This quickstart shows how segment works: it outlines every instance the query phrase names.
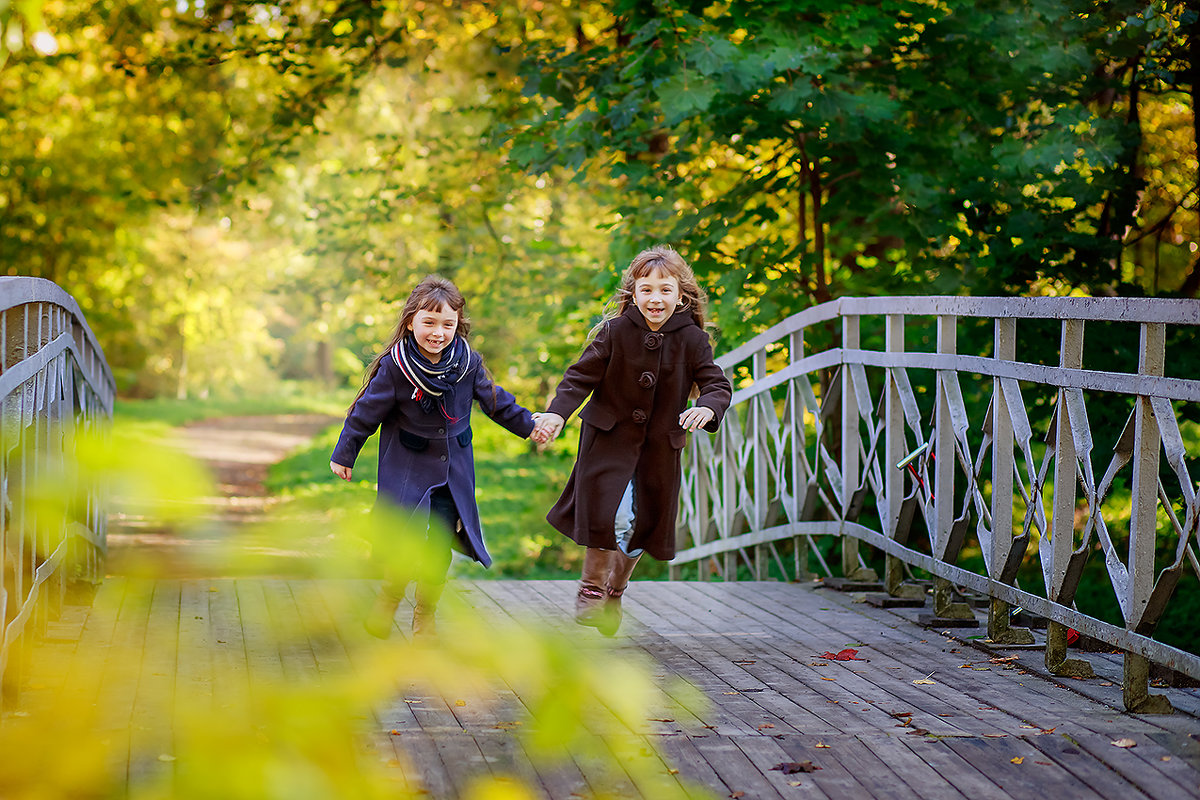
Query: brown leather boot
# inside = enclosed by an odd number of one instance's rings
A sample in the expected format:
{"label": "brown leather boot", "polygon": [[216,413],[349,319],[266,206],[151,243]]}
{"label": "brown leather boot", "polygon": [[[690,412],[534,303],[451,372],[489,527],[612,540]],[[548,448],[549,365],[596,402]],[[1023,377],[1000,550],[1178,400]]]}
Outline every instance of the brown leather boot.
{"label": "brown leather boot", "polygon": [[390,635],[394,621],[394,617],[401,599],[386,588],[381,588],[376,597],[372,606],[364,620],[364,626],[368,633],[376,638],[387,639]]}
{"label": "brown leather boot", "polygon": [[614,636],[619,629],[623,615],[621,604],[622,597],[640,556],[630,558],[620,551],[614,551],[612,568],[609,577],[604,604],[596,626],[604,636]]}
{"label": "brown leather boot", "polygon": [[585,553],[580,583],[575,602],[575,620],[579,625],[596,627],[605,602],[607,581],[612,568],[613,559],[618,551],[588,547]]}
{"label": "brown leather boot", "polygon": [[438,603],[445,587],[445,582],[440,583],[418,583],[416,588],[412,624],[413,638],[423,638],[435,636],[437,632],[435,616]]}

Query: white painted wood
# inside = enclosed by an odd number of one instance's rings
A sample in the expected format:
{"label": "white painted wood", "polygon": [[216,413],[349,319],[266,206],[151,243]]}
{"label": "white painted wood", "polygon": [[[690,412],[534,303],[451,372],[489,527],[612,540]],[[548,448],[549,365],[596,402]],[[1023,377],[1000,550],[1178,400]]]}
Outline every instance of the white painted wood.
{"label": "white painted wood", "polygon": [[[727,370],[748,368],[752,379],[734,392],[732,409],[710,452],[697,436],[700,458],[689,458],[680,520],[690,531],[675,564],[716,557],[727,577],[739,558],[763,576],[767,560],[784,566],[776,542],[789,537],[843,536],[842,575],[863,574],[856,542],[869,542],[892,556],[961,585],[984,585],[997,600],[1046,609],[1056,623],[1098,633],[1103,640],[1141,654],[1169,652],[1136,629],[1152,630],[1166,593],[1149,602],[1161,564],[1154,564],[1156,506],[1182,497],[1181,511],[1166,510],[1175,536],[1172,568],[1191,563],[1200,574],[1200,562],[1190,544],[1200,532],[1200,504],[1192,475],[1199,454],[1187,452],[1174,417],[1181,404],[1200,402],[1200,379],[1165,377],[1163,367],[1167,325],[1200,326],[1200,303],[1116,298],[901,298],[844,298],[789,318],[718,360]],[[1122,632],[1070,609],[1080,571],[1069,567],[1097,546],[1130,628]],[[1117,372],[1102,363],[1083,369],[1088,320],[1140,326],[1143,330],[1142,364],[1136,373]],[[897,462],[921,443],[934,455],[914,462],[923,487],[916,506],[933,535],[910,547],[895,540],[906,483]],[[1032,363],[1018,345],[1017,326],[1025,319],[1062,320],[1062,347],[1057,364]],[[1136,475],[1135,502],[1139,512],[1127,556],[1122,537],[1111,532],[1103,502],[1116,481],[1128,481],[1129,469]],[[1093,431],[1087,412],[1088,397],[1100,392],[1127,396],[1134,411],[1125,430]],[[994,589],[1006,566],[1021,560],[1034,560],[1046,578],[1047,594],[1031,606],[1027,592]],[[948,547],[963,528],[977,532],[987,575],[964,581]],[[959,327],[969,318],[992,319],[994,347],[989,355],[960,352]],[[806,348],[806,329],[841,319],[841,342],[816,353]],[[906,326],[932,320],[938,324],[937,344],[924,350],[905,340]],[[847,516],[864,505],[878,510],[878,532]],[[1056,410],[1052,430],[1025,405],[1052,401]],[[1158,454],[1163,451],[1177,480],[1165,487],[1157,480]],[[709,512],[701,514],[700,474],[708,476]],[[1040,543],[1036,551],[1013,551],[1018,535]],[[771,391],[786,386],[784,413],[778,416]],[[1076,497],[1088,503],[1086,522],[1076,526]],[[967,398],[991,397],[986,414],[963,399]],[[885,341],[863,338],[881,322]],[[1101,476],[1092,458],[1110,459]],[[805,414],[815,423],[813,437],[806,432]],[[782,364],[774,359],[783,347],[789,356]],[[1189,583],[1176,591],[1196,591]]]}

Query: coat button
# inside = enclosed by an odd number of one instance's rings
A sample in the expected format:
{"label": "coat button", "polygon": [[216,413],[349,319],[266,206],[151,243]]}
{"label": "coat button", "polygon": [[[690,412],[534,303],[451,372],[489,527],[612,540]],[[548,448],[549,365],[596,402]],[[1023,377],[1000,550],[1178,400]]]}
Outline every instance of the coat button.
{"label": "coat button", "polygon": [[447,455],[443,454],[439,456],[440,461],[444,462],[447,461]]}
{"label": "coat button", "polygon": [[644,335],[644,346],[650,350],[656,350],[661,346],[663,336],[659,333],[651,332]]}
{"label": "coat button", "polygon": [[642,424],[647,421],[647,416],[645,412],[641,409],[635,409],[632,413],[632,418],[635,423]]}
{"label": "coat button", "polygon": [[446,431],[445,430],[444,428],[438,428],[438,434],[443,435],[444,435]]}
{"label": "coat button", "polygon": [[647,371],[642,373],[638,380],[638,384],[643,388],[652,388],[656,383],[656,376],[652,373]]}

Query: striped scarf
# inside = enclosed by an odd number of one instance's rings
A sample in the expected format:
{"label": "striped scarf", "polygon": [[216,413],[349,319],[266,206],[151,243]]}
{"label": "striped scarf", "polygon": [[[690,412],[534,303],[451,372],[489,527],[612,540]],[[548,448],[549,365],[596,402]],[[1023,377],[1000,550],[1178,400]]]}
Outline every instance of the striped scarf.
{"label": "striped scarf", "polygon": [[395,361],[405,376],[415,387],[412,396],[426,413],[432,413],[436,405],[444,417],[453,424],[460,419],[447,413],[444,396],[454,390],[456,386],[467,374],[471,352],[468,343],[461,337],[457,335],[443,352],[440,360],[435,364],[428,360],[420,351],[412,335],[403,337],[393,348],[392,354]]}

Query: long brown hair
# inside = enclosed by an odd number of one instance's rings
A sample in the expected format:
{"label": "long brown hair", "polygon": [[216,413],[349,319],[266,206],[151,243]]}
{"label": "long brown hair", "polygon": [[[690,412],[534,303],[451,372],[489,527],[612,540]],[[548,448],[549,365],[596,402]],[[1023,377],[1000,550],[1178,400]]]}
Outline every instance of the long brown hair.
{"label": "long brown hair", "polygon": [[392,334],[386,347],[376,355],[366,370],[362,386],[348,410],[352,410],[356,401],[362,397],[371,381],[377,373],[383,357],[393,349],[396,344],[408,334],[409,326],[420,311],[436,311],[445,306],[456,312],[458,317],[456,335],[468,339],[470,323],[465,311],[465,298],[455,285],[447,279],[434,275],[429,275],[420,281],[410,294],[402,310],[397,325]]}
{"label": "long brown hair", "polygon": [[608,303],[602,320],[592,331],[593,336],[610,320],[624,313],[633,302],[634,290],[637,280],[649,277],[656,272],[676,279],[679,285],[682,303],[675,313],[688,312],[699,327],[705,328],[705,314],[708,300],[706,292],[700,287],[692,269],[679,253],[668,245],[660,244],[646,249],[633,258],[623,275],[616,294]]}

